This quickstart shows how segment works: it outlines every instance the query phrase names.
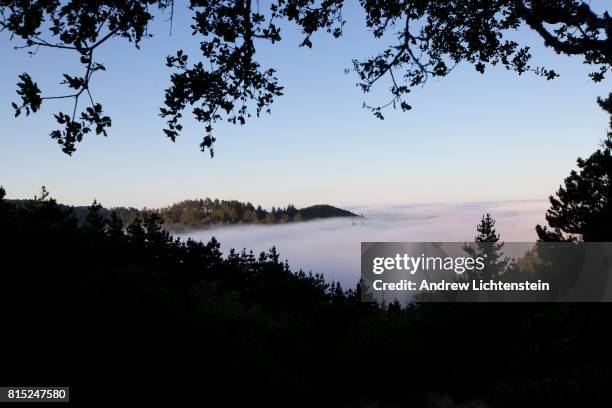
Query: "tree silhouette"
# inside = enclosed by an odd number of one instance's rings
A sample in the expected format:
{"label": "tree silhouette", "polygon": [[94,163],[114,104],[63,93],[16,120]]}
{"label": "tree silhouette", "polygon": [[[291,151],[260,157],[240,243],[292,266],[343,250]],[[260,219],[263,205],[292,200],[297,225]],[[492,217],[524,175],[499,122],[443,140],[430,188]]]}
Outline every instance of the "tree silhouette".
{"label": "tree silhouette", "polygon": [[[490,213],[485,214],[487,215],[483,215],[482,219],[479,225],[477,225],[476,229],[479,234],[475,238],[475,242],[498,242],[500,238],[500,234],[496,233],[495,226],[495,220],[491,217]],[[503,243],[500,245],[503,246]]]}
{"label": "tree silhouette", "polygon": [[546,214],[546,219],[550,227],[537,225],[536,230],[540,241],[571,241],[575,240],[612,242],[612,159],[611,155],[612,143],[612,93],[605,99],[598,98],[598,103],[610,116],[610,128],[602,144],[602,148],[593,153],[588,159],[577,159],[578,171],[573,170],[560,187],[555,196],[550,196],[549,200],[551,205]]}
{"label": "tree silhouette", "polygon": [[89,230],[95,234],[101,234],[104,230],[106,226],[106,221],[100,213],[101,208],[102,210],[102,205],[96,201],[95,199],[89,209],[85,222],[85,228]]}
{"label": "tree silhouette", "polygon": [[[566,0],[475,0],[469,1],[365,0],[360,3],[366,16],[366,25],[376,38],[396,40],[373,57],[354,61],[351,68],[358,76],[360,89],[367,93],[384,77],[391,82],[389,102],[379,106],[363,105],[383,120],[382,109],[389,106],[407,110],[412,108],[404,99],[412,87],[423,85],[428,79],[447,76],[458,63],[467,62],[483,74],[488,67],[501,65],[520,74],[531,72],[551,80],[558,75],[553,69],[530,66],[531,53],[529,48],[510,38],[512,32],[523,24],[535,31],[547,46],[562,54],[583,56],[585,64],[596,67],[590,75],[593,81],[601,81],[612,63],[612,20],[608,12],[596,14],[586,1]],[[313,33],[323,30],[335,37],[342,36],[344,0],[274,0],[266,7],[251,0],[190,0],[188,7],[193,16],[192,32],[202,54],[194,59],[181,50],[167,57],[166,64],[172,71],[160,115],[168,120],[164,134],[174,142],[182,129],[181,121],[184,111],[189,108],[195,119],[205,125],[200,148],[213,154],[213,125],[220,120],[242,125],[251,117],[270,112],[270,106],[283,92],[274,68],[263,68],[255,58],[257,46],[261,42],[274,44],[282,40],[280,25],[282,20],[295,23],[304,36],[299,46],[311,47]],[[119,38],[131,42],[138,48],[142,40],[151,37],[148,28],[155,16],[169,13],[171,22],[175,4],[173,0],[88,0],[42,1],[2,0],[0,4],[0,30],[6,30],[22,41],[16,48],[24,48],[34,55],[39,47],[76,52],[83,67],[81,74],[63,74],[63,83],[68,89],[67,94],[46,96],[29,73],[20,74],[17,92],[22,101],[13,103],[15,115],[35,113],[48,100],[73,100],[69,113],[59,112],[54,116],[60,128],[50,133],[66,154],[72,154],[86,135],[93,133],[105,135],[112,122],[92,96],[90,84],[93,75],[105,70],[105,66],[97,59],[96,51],[111,40]],[[86,107],[77,115],[84,98]]]}
{"label": "tree silhouette", "polygon": [[45,186],[43,185],[40,190],[39,195],[35,195],[34,198],[33,202],[43,202],[49,199],[49,193]]}
{"label": "tree silhouette", "polygon": [[477,225],[476,229],[478,233],[474,240],[476,245],[465,245],[464,250],[471,256],[475,258],[480,257],[484,258],[484,262],[485,266],[482,271],[469,271],[475,277],[485,279],[493,279],[497,278],[504,273],[509,263],[509,258],[503,255],[504,242],[500,241],[500,236],[495,229],[495,221],[488,212],[487,214],[482,216],[481,222]]}

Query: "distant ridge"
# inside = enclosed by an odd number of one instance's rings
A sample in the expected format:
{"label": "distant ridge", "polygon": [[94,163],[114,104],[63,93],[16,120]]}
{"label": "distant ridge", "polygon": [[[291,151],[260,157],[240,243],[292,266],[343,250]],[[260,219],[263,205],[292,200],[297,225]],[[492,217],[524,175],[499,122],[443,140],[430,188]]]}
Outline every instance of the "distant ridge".
{"label": "distant ridge", "polygon": [[[145,208],[140,210],[133,207],[100,208],[99,214],[108,218],[113,210],[125,225],[129,225],[137,218],[142,219],[145,215],[154,213],[161,217],[166,227],[171,229],[198,228],[226,224],[278,224],[298,222],[337,217],[357,217],[358,215],[346,210],[326,204],[318,204],[299,209],[290,204],[285,207],[273,207],[270,211],[263,209],[260,205],[256,207],[249,202],[242,202],[235,200],[205,199],[184,200],[169,206],[155,209]],[[80,223],[84,222],[90,208],[86,206],[64,206],[72,209],[73,213]],[[23,205],[32,200],[8,200],[19,206]]]}

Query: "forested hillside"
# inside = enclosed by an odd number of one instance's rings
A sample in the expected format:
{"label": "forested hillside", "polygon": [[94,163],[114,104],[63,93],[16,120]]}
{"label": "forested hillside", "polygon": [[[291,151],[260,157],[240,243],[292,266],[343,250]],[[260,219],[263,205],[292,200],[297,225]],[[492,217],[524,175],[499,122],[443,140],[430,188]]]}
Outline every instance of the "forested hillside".
{"label": "forested hillside", "polygon": [[[197,228],[220,224],[271,224],[296,222],[335,217],[357,217],[357,215],[349,211],[329,205],[321,204],[298,209],[291,204],[284,207],[273,207],[268,211],[259,205],[256,207],[249,202],[244,203],[236,200],[223,200],[206,198],[197,200],[185,200],[166,207],[137,209],[133,207],[125,207],[99,208],[100,216],[109,217],[113,211],[119,219],[126,225],[131,224],[135,219],[144,217],[149,214],[157,214],[168,229]],[[85,221],[90,207],[79,206],[71,207],[65,205],[65,209],[70,209],[81,224]],[[23,206],[30,200],[8,200],[19,206]]]}
{"label": "forested hillside", "polygon": [[[155,209],[143,209],[140,213],[157,213],[167,226],[180,225],[191,227],[196,227],[214,224],[234,224],[238,223],[253,224],[267,224],[284,223],[305,221],[319,218],[342,217],[355,217],[357,214],[328,205],[317,205],[299,209],[290,204],[285,207],[272,207],[270,211],[263,209],[260,205],[256,207],[249,202],[242,202],[234,200],[222,200],[206,198],[198,200],[185,200],[166,207]],[[142,214],[129,214],[134,217],[143,215]],[[130,222],[128,217],[123,221]]]}

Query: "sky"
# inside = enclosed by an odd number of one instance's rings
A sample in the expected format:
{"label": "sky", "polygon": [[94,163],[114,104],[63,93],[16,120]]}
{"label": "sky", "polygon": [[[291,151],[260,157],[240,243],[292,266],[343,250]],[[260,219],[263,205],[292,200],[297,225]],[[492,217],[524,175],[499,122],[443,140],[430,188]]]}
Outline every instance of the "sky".
{"label": "sky", "polygon": [[204,126],[188,118],[183,133],[174,144],[162,134],[164,122],[158,115],[170,74],[164,58],[181,48],[197,56],[197,41],[190,35],[190,15],[177,8],[171,36],[163,15],[149,28],[154,37],[142,42],[140,50],[117,38],[100,48],[97,58],[108,69],[92,79],[92,94],[114,121],[107,138],[89,135],[70,158],[47,134],[57,127],[51,114],[71,108],[65,101],[45,101],[40,112],[26,119],[14,118],[10,102],[18,100],[15,91],[18,74],[27,71],[48,95],[62,93],[60,82],[62,72],[81,72],[75,56],[63,50],[40,49],[35,57],[14,48],[19,42],[0,32],[0,183],[6,188],[9,198],[31,198],[44,184],[58,201],[74,205],[87,205],[95,198],[106,206],[158,207],[189,198],[208,197],[248,201],[268,207],[292,203],[299,207],[319,203],[342,206],[509,201],[514,200],[546,200],[575,166],[577,156],[589,156],[604,137],[608,119],[594,101],[610,92],[610,79],[596,85],[586,76],[591,70],[578,59],[558,55],[543,46],[542,41],[527,29],[516,32],[516,38],[532,46],[533,65],[547,65],[562,75],[552,82],[533,75],[519,76],[500,67],[481,75],[467,64],[458,66],[448,77],[428,82],[424,87],[413,90],[408,99],[414,110],[407,112],[387,110],[382,122],[361,107],[362,103],[385,102],[389,96],[384,84],[366,96],[356,87],[356,75],[344,73],[352,59],[372,56],[385,45],[370,36],[359,10],[351,5],[343,14],[347,22],[340,40],[325,34],[315,35],[313,49],[298,48],[301,36],[296,26],[283,26],[283,40],[276,45],[258,44],[257,57],[263,67],[276,67],[285,94],[272,105],[272,114],[250,120],[245,126],[216,125],[215,158],[199,151]]}

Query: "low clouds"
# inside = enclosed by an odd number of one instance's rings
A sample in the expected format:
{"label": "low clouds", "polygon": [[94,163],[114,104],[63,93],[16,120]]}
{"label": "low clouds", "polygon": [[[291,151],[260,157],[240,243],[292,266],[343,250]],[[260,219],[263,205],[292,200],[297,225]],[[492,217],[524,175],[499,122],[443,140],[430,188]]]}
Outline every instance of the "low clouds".
{"label": "low clouds", "polygon": [[535,225],[544,223],[544,216],[548,203],[544,201],[525,201],[519,202],[478,203],[470,204],[431,204],[353,207],[347,209],[366,216],[362,219],[338,218],[300,223],[276,225],[237,225],[185,232],[177,235],[184,239],[189,237],[207,242],[213,235],[220,241],[222,250],[226,255],[230,248],[241,249],[253,249],[257,254],[274,246],[279,250],[282,260],[287,259],[292,269],[323,273],[328,280],[339,280],[345,288],[354,286],[360,275],[360,241],[472,241],[476,233],[475,228],[484,213],[490,212],[497,222],[496,227],[504,241],[527,242],[536,240]]}

